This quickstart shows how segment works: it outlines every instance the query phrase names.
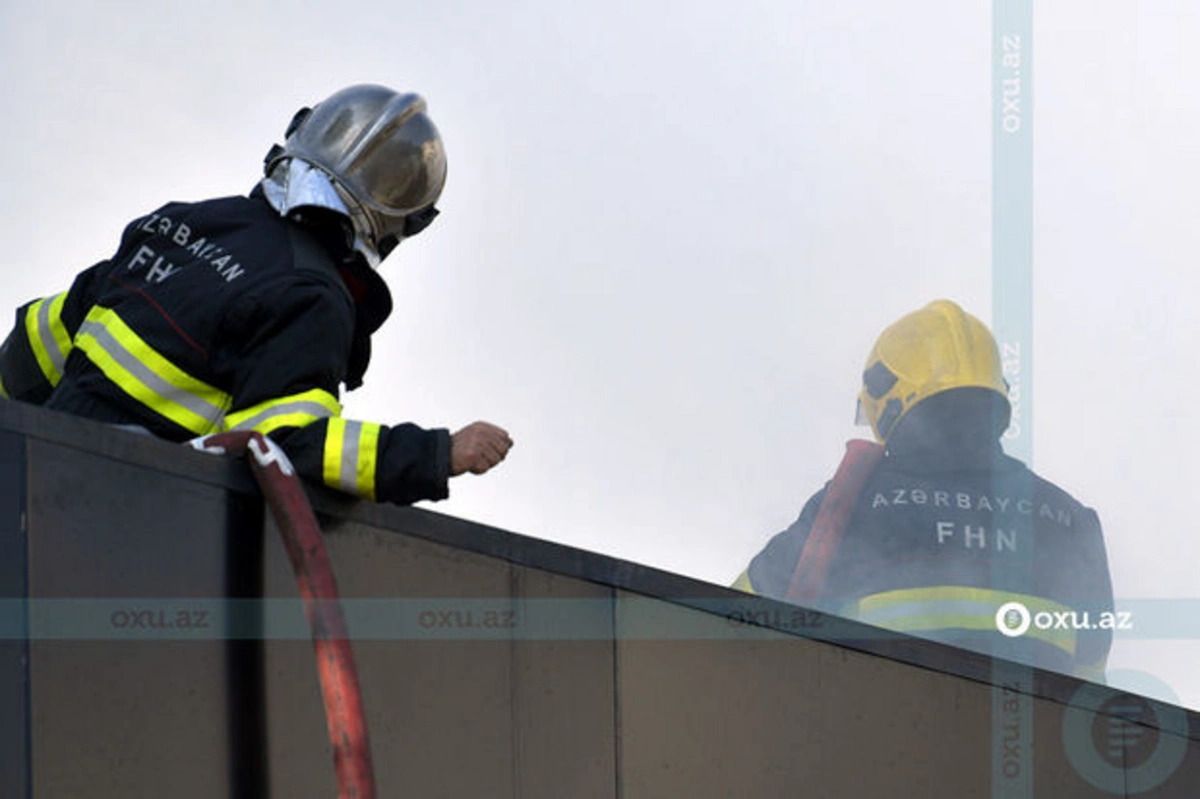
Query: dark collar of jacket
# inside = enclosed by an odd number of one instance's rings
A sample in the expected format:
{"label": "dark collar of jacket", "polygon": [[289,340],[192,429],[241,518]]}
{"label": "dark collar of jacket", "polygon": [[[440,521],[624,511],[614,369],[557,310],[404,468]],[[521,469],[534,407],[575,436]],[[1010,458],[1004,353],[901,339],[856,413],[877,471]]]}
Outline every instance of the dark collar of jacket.
{"label": "dark collar of jacket", "polygon": [[897,466],[909,463],[923,471],[986,470],[1017,467],[1018,463],[1003,452],[999,439],[1009,422],[1009,408],[1006,399],[988,389],[960,388],[933,395],[912,408],[898,423],[887,441],[886,456]]}
{"label": "dark collar of jacket", "polygon": [[[329,255],[344,289],[353,301],[355,308],[355,330],[344,382],[347,390],[351,391],[361,386],[370,361],[372,334],[382,326],[393,310],[393,302],[389,287],[383,279],[352,246],[353,232],[348,219],[339,213],[320,207],[295,208],[288,216],[286,221],[299,227]],[[249,196],[268,204],[260,184],[254,187]]]}

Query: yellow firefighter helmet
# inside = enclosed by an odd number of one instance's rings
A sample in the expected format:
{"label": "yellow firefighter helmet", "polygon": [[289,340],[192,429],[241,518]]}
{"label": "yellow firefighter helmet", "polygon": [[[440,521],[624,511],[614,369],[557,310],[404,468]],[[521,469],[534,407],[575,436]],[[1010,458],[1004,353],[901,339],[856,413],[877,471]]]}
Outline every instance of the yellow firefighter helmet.
{"label": "yellow firefighter helmet", "polygon": [[972,387],[987,389],[998,393],[1007,405],[1007,391],[996,341],[984,323],[950,300],[940,299],[906,315],[885,329],[877,339],[866,361],[858,406],[860,423],[869,423],[878,441],[885,442],[897,424],[914,406],[931,396],[954,389]]}

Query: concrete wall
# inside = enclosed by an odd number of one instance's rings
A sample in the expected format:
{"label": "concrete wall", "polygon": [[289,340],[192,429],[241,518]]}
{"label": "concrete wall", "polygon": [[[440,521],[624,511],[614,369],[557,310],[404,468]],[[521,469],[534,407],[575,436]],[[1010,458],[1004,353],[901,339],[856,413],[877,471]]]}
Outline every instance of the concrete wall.
{"label": "concrete wall", "polygon": [[[352,627],[381,796],[658,799],[662,797],[895,796],[1191,797],[1200,794],[1200,727],[1196,715],[1155,703],[1141,704],[1139,745],[1105,756],[1115,694],[1065,677],[1019,669],[997,674],[987,658],[742,596],[726,589],[424,511],[358,504],[319,490],[314,493]],[[1,796],[74,797],[329,797],[337,793],[316,674],[286,555],[242,465],[19,405],[0,405],[0,595],[8,602],[0,651]],[[23,596],[27,637],[13,634],[13,603]]]}

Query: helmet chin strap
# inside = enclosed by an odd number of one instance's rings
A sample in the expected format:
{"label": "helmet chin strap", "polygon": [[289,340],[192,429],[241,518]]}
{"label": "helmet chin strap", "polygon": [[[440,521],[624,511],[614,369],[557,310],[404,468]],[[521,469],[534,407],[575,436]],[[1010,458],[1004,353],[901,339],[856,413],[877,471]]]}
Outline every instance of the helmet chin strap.
{"label": "helmet chin strap", "polygon": [[372,269],[377,269],[387,253],[381,254],[378,248],[374,245],[375,237],[374,230],[370,218],[357,200],[334,181],[330,181],[333,189],[341,200],[352,225],[354,233],[353,247],[366,261]]}

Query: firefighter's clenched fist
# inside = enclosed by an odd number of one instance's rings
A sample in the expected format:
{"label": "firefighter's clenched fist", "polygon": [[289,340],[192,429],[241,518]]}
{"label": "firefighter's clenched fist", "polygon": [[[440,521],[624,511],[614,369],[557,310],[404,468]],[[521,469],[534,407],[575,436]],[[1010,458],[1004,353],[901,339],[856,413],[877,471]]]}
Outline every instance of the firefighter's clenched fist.
{"label": "firefighter's clenched fist", "polygon": [[478,420],[451,435],[450,476],[458,476],[468,472],[475,474],[483,474],[504,460],[513,443],[507,432],[498,426]]}

